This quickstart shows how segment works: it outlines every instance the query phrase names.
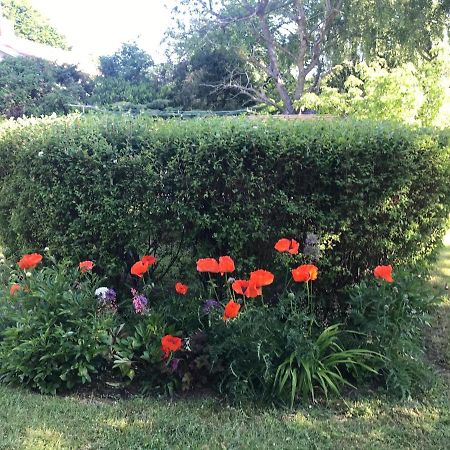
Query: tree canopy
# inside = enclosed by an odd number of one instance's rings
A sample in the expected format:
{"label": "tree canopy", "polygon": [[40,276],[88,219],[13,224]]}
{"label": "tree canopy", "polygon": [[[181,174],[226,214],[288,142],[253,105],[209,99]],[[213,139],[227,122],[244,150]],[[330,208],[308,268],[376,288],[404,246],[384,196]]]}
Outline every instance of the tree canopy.
{"label": "tree canopy", "polygon": [[16,35],[36,42],[49,45],[55,47],[66,49],[67,45],[65,37],[49,23],[47,19],[36,10],[32,6],[28,0],[0,0],[3,7],[3,12],[4,16],[12,21],[14,25]]}
{"label": "tree canopy", "polygon": [[327,73],[333,66],[346,60],[370,62],[382,57],[393,67],[408,61],[433,58],[432,51],[434,45],[442,40],[449,15],[449,0],[361,0],[181,0],[173,10],[179,19],[176,32],[171,35],[177,53],[192,51],[193,47],[208,45],[214,40],[227,41],[229,46],[235,48],[246,63],[245,71],[241,67],[229,78],[228,87],[247,95],[255,101],[264,103],[284,113],[298,113],[298,102],[307,91],[317,91],[322,75]]}

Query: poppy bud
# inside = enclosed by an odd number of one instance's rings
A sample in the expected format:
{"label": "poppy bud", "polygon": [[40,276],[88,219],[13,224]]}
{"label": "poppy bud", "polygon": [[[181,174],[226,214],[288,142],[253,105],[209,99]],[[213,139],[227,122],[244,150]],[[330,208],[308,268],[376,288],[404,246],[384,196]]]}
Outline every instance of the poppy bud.
{"label": "poppy bud", "polygon": [[288,299],[293,300],[295,299],[295,294],[291,292],[288,294]]}

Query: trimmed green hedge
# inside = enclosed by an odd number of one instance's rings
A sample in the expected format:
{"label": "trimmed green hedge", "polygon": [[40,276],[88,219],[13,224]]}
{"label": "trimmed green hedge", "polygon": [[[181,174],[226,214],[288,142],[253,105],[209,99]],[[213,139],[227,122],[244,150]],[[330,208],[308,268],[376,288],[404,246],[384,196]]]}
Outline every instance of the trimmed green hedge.
{"label": "trimmed green hedge", "polygon": [[7,253],[16,255],[49,246],[54,253],[77,260],[91,258],[114,274],[123,273],[137,255],[151,250],[164,257],[158,270],[161,274],[173,262],[180,272],[187,263],[190,269],[196,257],[229,254],[244,268],[262,266],[273,259],[273,244],[280,236],[297,237],[304,249],[307,232],[320,236],[322,248],[319,264],[323,272],[318,287],[329,291],[359,277],[362,272],[381,263],[416,262],[428,257],[439,242],[449,213],[450,199],[449,138],[432,130],[415,129],[384,123],[337,121],[292,121],[225,118],[162,121],[145,118],[89,117],[38,120],[4,126],[0,134],[0,236]]}

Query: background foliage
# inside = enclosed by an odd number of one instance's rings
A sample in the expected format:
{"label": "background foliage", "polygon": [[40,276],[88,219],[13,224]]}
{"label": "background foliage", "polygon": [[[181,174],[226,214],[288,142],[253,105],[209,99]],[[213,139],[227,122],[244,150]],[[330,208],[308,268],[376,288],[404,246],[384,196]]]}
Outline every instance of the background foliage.
{"label": "background foliage", "polygon": [[77,70],[74,66],[59,66],[38,58],[20,58],[8,57],[0,63],[0,114],[7,117],[36,116],[56,114],[67,114],[70,110],[69,104],[85,103],[90,87],[90,82],[88,78]]}
{"label": "background foliage", "polygon": [[23,38],[40,43],[49,45],[55,47],[66,49],[67,45],[65,37],[60,32],[50,25],[46,18],[41,15],[36,9],[34,9],[28,0],[2,0],[2,4],[5,17],[13,21],[16,35]]}

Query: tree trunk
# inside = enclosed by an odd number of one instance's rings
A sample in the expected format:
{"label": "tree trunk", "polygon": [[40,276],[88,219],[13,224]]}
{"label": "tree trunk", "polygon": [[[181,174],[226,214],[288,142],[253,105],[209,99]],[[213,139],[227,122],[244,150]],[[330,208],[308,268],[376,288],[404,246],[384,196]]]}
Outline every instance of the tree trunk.
{"label": "tree trunk", "polygon": [[274,81],[276,86],[276,89],[280,98],[283,103],[284,110],[284,114],[295,114],[295,109],[282,79],[279,68],[277,56],[275,50],[275,44],[265,15],[258,16],[264,41],[265,42],[269,63],[267,67],[267,71]]}

